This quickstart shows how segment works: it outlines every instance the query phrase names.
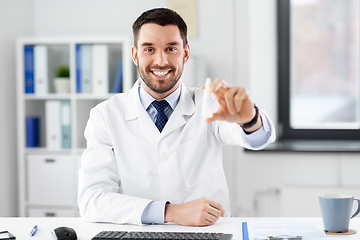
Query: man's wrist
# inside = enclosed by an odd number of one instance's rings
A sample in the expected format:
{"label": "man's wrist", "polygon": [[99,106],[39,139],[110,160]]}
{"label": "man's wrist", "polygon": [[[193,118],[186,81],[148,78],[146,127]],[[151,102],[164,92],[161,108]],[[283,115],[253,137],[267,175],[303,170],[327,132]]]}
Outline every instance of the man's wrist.
{"label": "man's wrist", "polygon": [[149,203],[144,210],[141,217],[141,222],[144,224],[150,224],[154,223],[156,224],[160,224],[164,223],[165,207],[167,201],[153,201]]}
{"label": "man's wrist", "polygon": [[240,125],[247,134],[254,132],[262,127],[262,121],[261,116],[259,112],[259,109],[256,104],[254,104],[255,114],[254,118],[249,122],[244,124]]}
{"label": "man's wrist", "polygon": [[246,134],[249,134],[254,132],[261,128],[263,126],[262,121],[261,115],[259,113],[257,121],[255,125],[248,129],[243,129]]}
{"label": "man's wrist", "polygon": [[173,222],[172,214],[171,213],[172,209],[174,206],[174,204],[172,204],[169,202],[168,201],[165,205],[164,221],[165,223],[168,222]]}
{"label": "man's wrist", "polygon": [[241,125],[241,127],[245,130],[247,130],[253,127],[257,123],[259,119],[258,118],[259,114],[259,110],[256,104],[254,104],[255,114],[252,120],[251,121]]}

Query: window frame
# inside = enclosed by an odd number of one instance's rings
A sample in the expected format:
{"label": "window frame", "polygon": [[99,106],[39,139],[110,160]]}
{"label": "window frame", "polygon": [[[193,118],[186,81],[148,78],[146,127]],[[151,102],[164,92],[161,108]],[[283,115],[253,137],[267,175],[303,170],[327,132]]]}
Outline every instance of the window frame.
{"label": "window frame", "polygon": [[290,31],[291,17],[290,0],[277,0],[277,34],[278,38],[277,42],[278,62],[278,123],[279,121],[278,136],[279,140],[360,140],[360,129],[295,129],[290,126],[290,87],[291,81],[290,66],[291,68],[290,59],[291,61],[290,54],[291,47],[290,36],[291,32]]}

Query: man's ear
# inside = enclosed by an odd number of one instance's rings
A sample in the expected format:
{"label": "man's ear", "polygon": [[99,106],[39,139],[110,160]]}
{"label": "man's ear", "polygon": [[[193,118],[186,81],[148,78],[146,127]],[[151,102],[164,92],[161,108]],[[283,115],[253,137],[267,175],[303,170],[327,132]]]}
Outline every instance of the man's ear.
{"label": "man's ear", "polygon": [[185,64],[188,60],[190,56],[190,47],[188,43],[185,47],[184,52],[184,62]]}
{"label": "man's ear", "polygon": [[132,58],[135,65],[138,66],[137,57],[138,52],[136,47],[134,46],[132,46]]}

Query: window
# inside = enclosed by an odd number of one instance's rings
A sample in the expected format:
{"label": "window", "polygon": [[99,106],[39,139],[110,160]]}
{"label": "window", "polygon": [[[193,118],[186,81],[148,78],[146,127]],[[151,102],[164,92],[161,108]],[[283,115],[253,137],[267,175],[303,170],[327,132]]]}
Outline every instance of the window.
{"label": "window", "polygon": [[280,139],[309,140],[335,139],[340,140],[360,140],[360,135],[360,43],[359,37],[360,31],[360,0],[278,0],[278,43],[279,107]]}

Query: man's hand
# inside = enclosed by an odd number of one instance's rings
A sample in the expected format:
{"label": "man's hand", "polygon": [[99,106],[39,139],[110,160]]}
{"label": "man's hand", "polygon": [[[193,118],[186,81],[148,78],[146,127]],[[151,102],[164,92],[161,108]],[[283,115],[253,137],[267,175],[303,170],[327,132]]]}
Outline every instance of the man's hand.
{"label": "man's hand", "polygon": [[[212,118],[207,118],[206,121],[210,122],[218,120],[230,122],[236,122],[241,126],[251,121],[254,117],[256,113],[254,106],[252,102],[249,97],[247,90],[241,87],[233,86],[228,85],[223,79],[218,79],[211,84],[210,90],[215,96],[219,102],[219,106],[218,111],[214,114]],[[260,114],[259,114],[257,123],[251,128],[246,130],[247,132],[251,132],[255,131],[261,127],[262,125]],[[204,86],[201,88],[204,89]]]}
{"label": "man's hand", "polygon": [[205,198],[194,200],[186,203],[180,204],[166,204],[165,209],[165,222],[172,222],[176,223],[180,225],[189,226],[207,226],[212,224],[216,222],[219,218],[224,216],[224,210],[222,206],[218,203],[209,199]]}

